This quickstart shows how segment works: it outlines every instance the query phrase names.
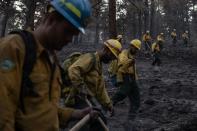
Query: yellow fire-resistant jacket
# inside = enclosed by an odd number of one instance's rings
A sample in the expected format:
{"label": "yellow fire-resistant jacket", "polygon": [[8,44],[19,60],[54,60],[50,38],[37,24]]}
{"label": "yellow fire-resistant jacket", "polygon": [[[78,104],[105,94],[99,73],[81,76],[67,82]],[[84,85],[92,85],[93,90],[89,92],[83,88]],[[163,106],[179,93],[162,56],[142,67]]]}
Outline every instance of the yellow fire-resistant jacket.
{"label": "yellow fire-resistant jacket", "polygon": [[151,36],[148,34],[144,34],[143,36],[143,40],[144,42],[151,41]]}
{"label": "yellow fire-resistant jacket", "polygon": [[102,65],[98,54],[97,52],[95,53],[96,61],[94,60],[93,59],[92,55],[89,53],[83,55],[75,62],[69,67],[68,72],[69,76],[74,87],[76,87],[80,88],[79,86],[85,83],[85,84],[89,91],[89,95],[95,97],[102,106],[107,108],[111,108],[112,104],[107,92],[106,88],[102,71]]}
{"label": "yellow fire-resistant jacket", "polygon": [[112,76],[113,76],[117,74],[118,66],[118,60],[116,59],[112,61],[111,62],[109,65],[108,71],[111,77]]}
{"label": "yellow fire-resistant jacket", "polygon": [[177,36],[176,32],[173,31],[171,34],[172,39],[173,38]]}
{"label": "yellow fire-resistant jacket", "polygon": [[136,71],[135,60],[134,56],[130,54],[132,53],[128,52],[130,51],[126,49],[124,50],[123,50],[119,56],[118,63],[118,68],[117,77],[117,81],[118,83],[123,82],[123,75],[126,74],[131,74],[131,76],[132,76],[136,79],[137,79],[137,75]]}
{"label": "yellow fire-resistant jacket", "polygon": [[189,39],[188,34],[187,33],[183,33],[182,36],[183,39]]}
{"label": "yellow fire-resistant jacket", "polygon": [[[51,69],[46,59],[46,51],[36,39],[37,45],[37,59],[35,65],[31,74],[30,73],[30,78],[34,85],[34,90],[37,95],[35,96],[27,96],[23,99],[26,113],[23,113],[18,106],[19,104],[21,85],[22,71],[25,53],[25,46],[23,41],[21,37],[17,35],[10,35],[1,39],[0,40],[0,131],[15,131],[15,123],[20,130],[27,131],[59,131],[59,124],[58,115],[62,122],[62,123],[66,123],[68,119],[70,119],[71,114],[73,110],[68,108],[64,109],[58,107],[58,103],[60,95],[60,86],[61,80],[59,68],[56,66],[54,73],[54,75],[51,80]],[[50,82],[52,84],[50,92],[49,86]],[[52,97],[49,101],[49,94]]]}
{"label": "yellow fire-resistant jacket", "polygon": [[159,44],[157,44],[156,42],[152,44],[152,52],[156,52],[154,51],[159,52],[160,52],[160,49]]}
{"label": "yellow fire-resistant jacket", "polygon": [[165,42],[164,41],[164,36],[163,36],[159,34],[157,37],[157,41]]}

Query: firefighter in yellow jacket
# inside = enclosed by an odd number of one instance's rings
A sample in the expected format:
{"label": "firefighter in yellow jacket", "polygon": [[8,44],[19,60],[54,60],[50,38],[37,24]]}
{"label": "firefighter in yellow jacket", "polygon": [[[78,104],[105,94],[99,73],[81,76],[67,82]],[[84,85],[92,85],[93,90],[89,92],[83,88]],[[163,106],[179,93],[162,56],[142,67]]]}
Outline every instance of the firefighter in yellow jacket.
{"label": "firefighter in yellow jacket", "polygon": [[160,55],[161,49],[160,50],[161,41],[156,41],[156,42],[152,44],[152,46],[153,60],[152,65],[157,67],[154,69],[156,69],[161,65],[161,61],[160,57],[161,53]]}
{"label": "firefighter in yellow jacket", "polygon": [[[116,59],[112,61],[111,62],[109,65],[108,72],[109,76],[109,80],[110,79],[113,86],[116,87],[117,85],[116,79],[116,75],[118,67],[118,59]],[[117,39],[121,44],[122,42],[122,35],[118,35],[117,38]]]}
{"label": "firefighter in yellow jacket", "polygon": [[151,32],[147,30],[145,34],[143,35],[143,39],[142,37],[145,47],[145,50],[148,51],[149,50],[150,52],[151,48],[151,38],[152,40],[150,33]]}
{"label": "firefighter in yellow jacket", "polygon": [[[120,52],[122,47],[120,43],[116,40],[112,39],[110,39],[106,41],[105,40],[102,50],[98,51],[93,54],[89,53],[82,54],[68,69],[68,74],[72,84],[72,94],[69,94],[70,100],[73,96],[76,102],[71,105],[75,108],[83,108],[88,106],[86,102],[84,97],[87,97],[93,104],[94,105],[101,104],[103,108],[113,113],[113,108],[112,103],[106,89],[105,81],[104,81],[102,69],[102,63],[108,64],[111,60],[113,60],[117,58]],[[94,129],[93,125],[90,130],[98,131],[96,130],[102,131],[103,129],[97,126],[96,125]],[[73,90],[77,90],[78,91],[73,91]]]}
{"label": "firefighter in yellow jacket", "polygon": [[177,42],[177,36],[176,29],[172,29],[174,30],[171,32],[172,43],[175,45]]}
{"label": "firefighter in yellow jacket", "polygon": [[187,30],[182,34],[183,44],[186,46],[188,46],[189,38],[188,31]]}
{"label": "firefighter in yellow jacket", "polygon": [[[57,0],[53,0],[50,5],[42,22],[35,31],[31,32],[35,40],[36,46],[35,53],[36,51],[36,61],[33,67],[32,71],[28,77],[29,77],[32,83],[33,88],[27,92],[21,92],[23,83],[22,79],[24,59],[25,59],[27,51],[25,48],[25,44],[21,36],[16,34],[12,34],[0,39],[0,80],[1,78],[0,87],[0,110],[1,114],[0,119],[0,131],[59,131],[59,126],[61,122],[65,125],[70,118],[81,118],[84,114],[90,112],[86,110],[84,111],[75,110],[68,108],[60,108],[58,103],[60,96],[60,86],[61,80],[60,73],[54,50],[60,50],[61,48],[69,43],[74,35],[78,35],[80,31],[84,32],[84,25],[82,25],[83,21],[90,16],[90,3],[86,0],[79,0],[73,1],[69,0],[65,1]],[[77,18],[76,14],[72,13],[72,10],[65,5],[68,3],[77,9],[80,14],[83,14],[81,18],[77,19],[71,19],[73,18]],[[24,109],[22,111],[22,104]]]}
{"label": "firefighter in yellow jacket", "polygon": [[127,49],[123,50],[119,56],[118,63],[117,82],[120,87],[119,89],[112,98],[113,104],[114,105],[115,105],[120,101],[121,101],[127,97],[129,98],[130,104],[129,115],[129,119],[135,119],[138,110],[140,106],[140,97],[139,88],[136,82],[137,77],[135,60],[135,56],[137,52],[141,49],[141,41],[137,39],[135,39],[130,42],[130,45],[129,49]]}
{"label": "firefighter in yellow jacket", "polygon": [[165,41],[164,37],[164,33],[160,33],[157,37],[157,41],[161,41],[159,42],[160,44],[160,49],[162,50],[163,49],[163,45]]}

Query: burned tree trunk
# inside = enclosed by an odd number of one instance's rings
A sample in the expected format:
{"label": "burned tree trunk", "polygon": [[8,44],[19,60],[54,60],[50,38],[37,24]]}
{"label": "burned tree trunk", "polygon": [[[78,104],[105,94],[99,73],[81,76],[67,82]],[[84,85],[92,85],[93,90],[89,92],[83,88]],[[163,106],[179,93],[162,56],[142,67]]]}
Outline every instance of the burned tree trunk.
{"label": "burned tree trunk", "polygon": [[145,5],[144,14],[144,32],[147,32],[145,31],[150,29],[148,28],[149,26],[148,27],[149,23],[148,20],[149,22],[149,11],[148,0],[145,0],[144,5]]}
{"label": "burned tree trunk", "polygon": [[150,32],[152,36],[155,35],[155,31],[154,26],[156,25],[154,25],[155,23],[154,19],[155,21],[155,1],[153,0],[151,0],[151,16],[150,20],[151,18],[150,23]]}
{"label": "burned tree trunk", "polygon": [[116,30],[116,0],[109,0],[109,38],[116,38],[117,33]]}
{"label": "burned tree trunk", "polygon": [[27,6],[26,13],[26,19],[25,28],[29,28],[28,27],[32,29],[34,29],[34,16],[36,8],[36,4],[37,0],[26,0],[25,2],[26,8]]}

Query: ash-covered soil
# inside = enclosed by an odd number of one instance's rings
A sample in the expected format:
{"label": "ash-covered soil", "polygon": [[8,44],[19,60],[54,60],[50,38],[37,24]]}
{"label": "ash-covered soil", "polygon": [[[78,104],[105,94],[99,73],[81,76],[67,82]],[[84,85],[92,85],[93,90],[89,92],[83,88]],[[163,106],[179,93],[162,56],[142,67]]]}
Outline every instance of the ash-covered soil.
{"label": "ash-covered soil", "polygon": [[[137,63],[137,69],[139,78],[138,83],[141,90],[141,105],[138,116],[135,121],[128,121],[127,117],[129,106],[128,98],[115,106],[115,116],[111,117],[107,117],[108,119],[108,124],[110,131],[197,131],[197,57],[197,49],[195,46],[189,47],[185,47],[178,44],[176,47],[169,44],[170,42],[163,46],[165,47],[162,54],[162,65],[159,71],[155,71],[151,65],[152,60],[150,55],[146,55],[142,52],[138,56],[136,61]],[[109,94],[113,95],[117,89],[112,87],[107,76],[106,69],[108,68],[104,68],[105,76],[108,87]],[[77,51],[81,51],[85,52],[94,50],[94,48],[75,47],[77,48],[70,48],[68,52]],[[65,52],[60,54],[65,54],[67,48],[65,48]]]}
{"label": "ash-covered soil", "polygon": [[[137,61],[137,68],[139,76],[138,84],[141,90],[141,107],[138,116],[135,121],[127,121],[127,113],[129,106],[128,98],[122,103],[121,103],[115,107],[115,116],[107,119],[109,119],[109,125],[111,131],[197,131],[197,73],[196,52],[197,50],[193,47],[188,47],[178,46],[174,47],[170,45],[166,45],[168,46],[163,50],[162,61],[162,66],[160,67],[160,71],[155,71],[151,64],[151,57],[147,55],[142,54],[138,56]],[[115,89],[111,90],[109,89],[112,95]]]}

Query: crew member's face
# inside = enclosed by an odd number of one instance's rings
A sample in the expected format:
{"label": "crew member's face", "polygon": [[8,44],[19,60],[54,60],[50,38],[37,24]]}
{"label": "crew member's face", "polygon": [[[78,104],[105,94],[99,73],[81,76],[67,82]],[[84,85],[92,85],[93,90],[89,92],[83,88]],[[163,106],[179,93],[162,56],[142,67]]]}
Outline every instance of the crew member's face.
{"label": "crew member's face", "polygon": [[117,58],[115,56],[107,47],[104,51],[104,54],[102,60],[103,63],[107,64],[111,61]]}
{"label": "crew member's face", "polygon": [[135,55],[138,51],[139,50],[135,47],[131,45],[130,49],[130,53]]}
{"label": "crew member's face", "polygon": [[73,26],[73,25],[66,21],[62,20],[62,21],[53,22],[50,29],[50,32],[47,33],[49,33],[48,38],[49,41],[48,42],[51,49],[56,50],[60,50],[66,45],[70,42],[72,42],[73,36],[77,35],[79,34],[79,30]]}

